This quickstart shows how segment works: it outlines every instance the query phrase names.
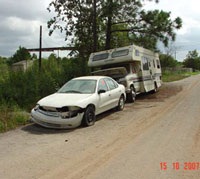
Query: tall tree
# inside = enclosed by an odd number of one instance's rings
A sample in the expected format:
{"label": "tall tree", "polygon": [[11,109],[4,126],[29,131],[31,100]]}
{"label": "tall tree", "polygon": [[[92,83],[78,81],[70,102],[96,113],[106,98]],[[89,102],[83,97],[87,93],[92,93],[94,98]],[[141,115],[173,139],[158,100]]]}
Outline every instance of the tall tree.
{"label": "tall tree", "polygon": [[171,67],[176,67],[178,64],[177,60],[174,59],[171,55],[167,54],[160,54],[159,58],[160,60],[161,66],[162,68]]}
{"label": "tall tree", "polygon": [[26,48],[20,46],[19,48],[15,53],[8,61],[9,64],[11,64],[21,61],[26,60],[30,60],[31,58],[31,56],[29,52]]}
{"label": "tall tree", "polygon": [[48,9],[50,12],[55,10],[56,16],[52,18],[48,21],[49,35],[51,35],[54,31],[55,29],[60,30],[60,32],[65,32],[65,41],[70,40],[72,45],[78,47],[76,48],[82,51],[88,50],[86,51],[91,52],[92,52],[94,47],[93,48],[94,40],[93,31],[94,29],[92,25],[94,22],[93,16],[94,14],[93,9],[93,5],[91,0],[53,0],[49,5]]}
{"label": "tall tree", "polygon": [[183,63],[184,66],[188,68],[192,68],[194,70],[200,70],[200,58],[198,53],[197,50],[192,50],[194,51],[189,51],[186,58]]}
{"label": "tall tree", "polygon": [[0,84],[4,79],[5,81],[5,79],[8,75],[9,69],[8,71],[8,66],[6,62],[7,62],[7,58],[3,57],[0,56]]}
{"label": "tall tree", "polygon": [[[53,0],[50,4],[48,8],[49,11],[55,11],[56,15],[48,21],[48,25],[51,35],[55,29],[59,29],[61,32],[65,31],[66,39],[71,39],[72,44],[75,44],[79,49],[83,49],[89,53],[95,51],[116,47],[116,40],[116,36],[124,34],[124,38],[126,38],[129,43],[135,43],[150,49],[156,49],[157,40],[163,42],[166,47],[169,40],[175,40],[175,30],[181,28],[182,24],[182,20],[178,17],[174,20],[171,20],[170,14],[171,13],[157,10],[151,11],[144,11],[142,3],[144,0],[96,0]],[[158,2],[158,0],[145,0],[148,1],[153,1]]]}

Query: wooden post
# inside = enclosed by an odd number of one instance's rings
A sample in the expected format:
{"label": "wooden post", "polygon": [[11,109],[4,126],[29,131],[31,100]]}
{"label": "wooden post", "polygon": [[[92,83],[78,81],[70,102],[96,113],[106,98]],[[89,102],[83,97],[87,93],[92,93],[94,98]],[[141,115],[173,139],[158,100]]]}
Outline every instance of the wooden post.
{"label": "wooden post", "polygon": [[93,52],[96,52],[97,50],[97,39],[98,41],[97,36],[97,28],[96,30],[97,26],[97,21],[96,23],[97,19],[96,6],[96,0],[93,0]]}
{"label": "wooden post", "polygon": [[39,47],[39,71],[41,71],[41,65],[42,51],[42,26],[40,26],[40,34]]}

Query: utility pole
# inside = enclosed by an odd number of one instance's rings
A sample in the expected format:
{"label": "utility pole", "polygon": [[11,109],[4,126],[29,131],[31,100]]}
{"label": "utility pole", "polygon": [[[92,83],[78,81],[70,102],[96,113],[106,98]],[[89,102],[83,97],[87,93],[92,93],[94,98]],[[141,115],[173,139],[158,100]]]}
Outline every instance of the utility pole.
{"label": "utility pole", "polygon": [[112,23],[113,8],[113,0],[109,0],[108,7],[109,9],[107,21],[106,27],[107,25],[106,30],[106,41],[105,50],[107,50],[111,48],[111,43],[110,45],[111,41],[111,39],[112,31],[111,33]]}
{"label": "utility pole", "polygon": [[41,64],[42,50],[42,26],[40,26],[40,32],[39,45],[39,71],[41,71]]}
{"label": "utility pole", "polygon": [[97,19],[96,6],[96,0],[93,0],[93,52],[96,52],[97,50],[97,28],[96,30],[97,26],[97,22],[95,21],[97,21],[96,17]]}

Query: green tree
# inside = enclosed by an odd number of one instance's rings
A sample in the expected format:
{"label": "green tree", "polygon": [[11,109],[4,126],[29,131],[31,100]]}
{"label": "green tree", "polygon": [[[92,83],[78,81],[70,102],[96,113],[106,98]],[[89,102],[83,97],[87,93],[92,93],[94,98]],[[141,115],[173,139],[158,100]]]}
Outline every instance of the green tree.
{"label": "green tree", "polygon": [[185,61],[184,59],[183,65],[188,68],[192,68],[194,70],[200,70],[200,58],[198,54],[197,50],[192,50],[194,51],[189,51],[187,55]]}
{"label": "green tree", "polygon": [[162,68],[171,67],[176,67],[178,64],[177,60],[176,60],[170,55],[162,54],[159,56],[160,60],[160,61]]}
{"label": "green tree", "polygon": [[33,53],[31,58],[32,60],[37,59],[37,55],[34,53]]}
{"label": "green tree", "polygon": [[30,54],[26,48],[20,46],[19,48],[15,53],[9,60],[8,62],[10,65],[17,62],[25,60],[30,60],[31,59],[31,55]]}
{"label": "green tree", "polygon": [[6,80],[6,79],[8,76],[9,69],[8,68],[7,62],[7,58],[3,57],[0,56],[0,83],[5,80]]}
{"label": "green tree", "polygon": [[[182,24],[182,20],[178,17],[171,21],[170,12],[166,12],[157,10],[146,12],[142,7],[142,0],[128,0],[122,1],[106,0],[108,1],[100,0],[53,0],[50,4],[48,10],[51,11],[55,11],[56,15],[48,21],[48,26],[50,30],[50,34],[52,34],[54,30],[58,29],[62,32],[65,31],[66,39],[71,38],[73,44],[85,52],[89,53],[95,50],[107,49],[115,47],[120,43],[116,42],[116,36],[120,33],[120,37],[124,32],[124,38],[128,39],[130,43],[135,43],[151,49],[156,49],[156,44],[158,40],[162,42],[167,46],[169,40],[175,40],[175,30],[181,28]],[[158,3],[158,0],[154,1]]]}
{"label": "green tree", "polygon": [[[106,46],[106,50],[110,48],[110,42],[112,38],[115,34],[115,32],[128,32],[132,38],[132,42],[150,49],[156,49],[156,44],[159,39],[166,47],[168,44],[169,40],[175,40],[175,34],[174,30],[182,27],[182,21],[178,16],[173,22],[170,18],[170,12],[158,11],[160,10],[148,11],[146,12],[142,7],[141,0],[130,1],[132,0],[124,1],[118,1],[110,0],[105,2],[105,9],[108,9],[101,12],[106,12],[104,16],[107,18]],[[115,31],[112,27],[120,24],[125,24],[128,26],[125,28],[120,28]]]}
{"label": "green tree", "polygon": [[86,51],[86,50],[90,52],[94,50],[92,45],[94,44],[92,32],[93,12],[92,3],[88,0],[55,0],[50,3],[50,4],[48,8],[49,11],[52,11],[52,7],[54,12],[55,10],[56,16],[52,18],[48,21],[49,33],[49,35],[51,35],[55,29],[60,30],[60,32],[65,32],[65,40],[71,39],[71,44],[81,51]]}

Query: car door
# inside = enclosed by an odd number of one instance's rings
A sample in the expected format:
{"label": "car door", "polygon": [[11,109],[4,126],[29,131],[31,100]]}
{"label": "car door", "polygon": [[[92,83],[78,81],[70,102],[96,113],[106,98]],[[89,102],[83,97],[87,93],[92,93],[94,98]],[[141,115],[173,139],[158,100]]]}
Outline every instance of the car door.
{"label": "car door", "polygon": [[111,105],[112,107],[111,102],[111,96],[110,91],[108,87],[106,81],[105,83],[105,79],[100,79],[98,83],[98,108],[96,110],[96,114],[99,114],[103,112],[112,108]]}
{"label": "car door", "polygon": [[115,107],[119,104],[118,103],[121,93],[121,89],[120,91],[119,86],[113,79],[109,78],[105,78],[105,83],[106,81],[108,88],[109,86],[110,94],[110,100],[111,100],[110,102],[111,108]]}

